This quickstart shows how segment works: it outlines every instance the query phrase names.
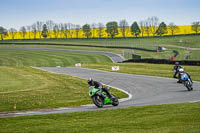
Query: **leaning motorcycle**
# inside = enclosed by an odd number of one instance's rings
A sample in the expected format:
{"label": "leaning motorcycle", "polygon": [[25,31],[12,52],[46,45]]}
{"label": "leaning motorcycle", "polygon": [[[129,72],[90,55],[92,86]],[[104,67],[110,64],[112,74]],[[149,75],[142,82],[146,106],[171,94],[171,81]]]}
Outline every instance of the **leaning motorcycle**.
{"label": "leaning motorcycle", "polygon": [[93,86],[92,85],[89,89],[89,95],[93,101],[93,102],[98,108],[102,108],[104,105],[111,104],[114,106],[118,106],[119,102],[117,97],[112,94],[110,95],[112,95],[112,99],[109,98],[106,94],[106,92],[105,92],[100,89],[96,88]]}
{"label": "leaning motorcycle", "polygon": [[181,75],[181,81],[182,81],[184,85],[184,87],[185,85],[188,90],[189,91],[193,90],[193,85],[192,87],[193,84],[191,80],[187,74],[185,73]]}

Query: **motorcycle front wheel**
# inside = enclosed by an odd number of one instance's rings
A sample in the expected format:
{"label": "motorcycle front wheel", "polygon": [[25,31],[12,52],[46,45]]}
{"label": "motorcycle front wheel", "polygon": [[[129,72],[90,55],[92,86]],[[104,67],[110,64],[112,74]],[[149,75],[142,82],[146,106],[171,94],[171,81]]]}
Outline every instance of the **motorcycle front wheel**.
{"label": "motorcycle front wheel", "polygon": [[93,102],[98,108],[102,108],[104,104],[104,101],[102,97],[98,95],[96,95],[92,97]]}

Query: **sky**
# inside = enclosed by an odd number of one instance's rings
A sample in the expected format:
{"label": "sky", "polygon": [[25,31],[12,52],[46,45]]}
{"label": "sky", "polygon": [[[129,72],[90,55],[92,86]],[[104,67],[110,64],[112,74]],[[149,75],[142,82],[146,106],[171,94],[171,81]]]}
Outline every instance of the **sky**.
{"label": "sky", "polygon": [[159,18],[159,22],[163,21],[168,25],[171,21],[177,25],[191,25],[192,22],[196,21],[200,21],[200,0],[0,0],[0,25],[7,29],[14,28],[18,30],[23,26],[28,26],[32,25],[35,21],[43,21],[52,20],[56,23],[70,23],[82,25],[87,24],[97,23],[101,22],[101,23],[105,24],[110,21],[119,21],[124,19],[131,25],[135,21],[145,20],[149,17],[156,16]]}

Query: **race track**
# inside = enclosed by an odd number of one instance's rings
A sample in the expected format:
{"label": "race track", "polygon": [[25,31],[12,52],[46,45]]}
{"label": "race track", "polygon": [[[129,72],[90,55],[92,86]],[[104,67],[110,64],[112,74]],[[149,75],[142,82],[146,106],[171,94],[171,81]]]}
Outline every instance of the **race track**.
{"label": "race track", "polygon": [[189,92],[183,84],[176,83],[177,79],[164,78],[149,76],[138,75],[118,73],[113,72],[109,72],[97,70],[81,68],[63,67],[41,67],[35,69],[40,69],[54,73],[63,74],[74,76],[81,78],[87,79],[91,77],[96,80],[109,85],[123,90],[130,94],[129,99],[122,102],[120,102],[119,106],[115,107],[108,105],[104,106],[104,108],[100,109],[93,105],[86,105],[78,107],[68,108],[61,108],[57,109],[43,110],[15,113],[0,114],[0,117],[18,116],[31,115],[52,114],[53,113],[65,113],[74,112],[89,111],[121,108],[131,106],[157,105],[162,104],[168,104],[188,102],[196,102],[200,101],[200,82],[194,82],[193,86],[194,90]]}

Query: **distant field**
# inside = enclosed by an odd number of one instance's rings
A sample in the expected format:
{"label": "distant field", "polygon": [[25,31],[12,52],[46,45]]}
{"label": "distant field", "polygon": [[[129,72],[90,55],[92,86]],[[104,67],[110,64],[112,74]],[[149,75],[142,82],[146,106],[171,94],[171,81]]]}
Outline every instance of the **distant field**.
{"label": "distant field", "polygon": [[[170,51],[158,53],[142,51],[140,50],[134,50],[134,53],[142,56],[142,58],[161,58],[168,59],[172,56],[173,56],[172,50],[176,50],[179,52],[179,56],[177,56],[176,60],[184,60],[185,56],[189,53],[191,58],[190,60],[200,60],[200,36],[176,36],[176,37],[146,38],[132,39],[134,38],[120,39],[73,39],[61,40],[63,39],[57,40],[24,40],[4,41],[0,41],[2,47],[3,45],[4,47],[3,43],[32,43],[54,43],[59,45],[60,44],[72,44],[76,46],[77,45],[87,45],[108,46],[113,46],[122,47],[124,46],[136,48],[141,48],[155,50],[157,46],[165,47],[165,48]],[[76,48],[71,46],[63,47],[65,46],[61,46],[58,48],[77,49],[84,49],[106,51],[110,51],[115,53],[122,54],[124,49],[97,48],[77,47]],[[43,46],[46,47],[58,47],[56,46]],[[124,56],[127,58],[133,58],[130,56]],[[187,48],[197,48],[191,50]],[[36,47],[43,47],[41,46],[33,46]],[[24,46],[22,47],[26,47],[28,46]]]}

